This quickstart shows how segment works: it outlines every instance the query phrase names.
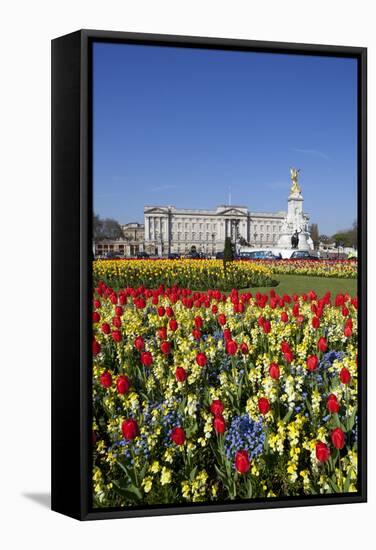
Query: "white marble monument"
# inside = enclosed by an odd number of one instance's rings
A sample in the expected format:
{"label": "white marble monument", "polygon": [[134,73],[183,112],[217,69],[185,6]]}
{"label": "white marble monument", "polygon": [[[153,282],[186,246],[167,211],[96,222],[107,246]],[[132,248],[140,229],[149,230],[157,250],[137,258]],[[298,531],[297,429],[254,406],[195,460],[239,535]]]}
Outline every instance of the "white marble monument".
{"label": "white marble monument", "polygon": [[295,168],[290,168],[291,180],[291,184],[290,193],[288,199],[288,210],[285,218],[282,224],[281,233],[278,243],[278,248],[294,248],[298,250],[304,250],[308,251],[313,250],[313,243],[309,231],[308,225],[309,217],[303,211],[303,198],[301,189],[298,183],[298,175],[300,170]]}

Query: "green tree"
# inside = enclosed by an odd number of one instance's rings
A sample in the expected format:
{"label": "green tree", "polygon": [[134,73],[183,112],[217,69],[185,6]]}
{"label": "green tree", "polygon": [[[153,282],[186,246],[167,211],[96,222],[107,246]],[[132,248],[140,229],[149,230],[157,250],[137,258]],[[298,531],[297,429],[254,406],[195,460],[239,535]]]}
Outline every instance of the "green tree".
{"label": "green tree", "polygon": [[226,237],[225,239],[224,252],[223,260],[224,270],[226,274],[227,264],[228,262],[232,262],[234,260],[234,256],[232,243],[230,237]]}
{"label": "green tree", "polygon": [[337,246],[345,246],[357,248],[357,240],[358,234],[357,221],[354,221],[352,225],[351,229],[347,229],[339,231],[332,236],[331,240],[335,242]]}

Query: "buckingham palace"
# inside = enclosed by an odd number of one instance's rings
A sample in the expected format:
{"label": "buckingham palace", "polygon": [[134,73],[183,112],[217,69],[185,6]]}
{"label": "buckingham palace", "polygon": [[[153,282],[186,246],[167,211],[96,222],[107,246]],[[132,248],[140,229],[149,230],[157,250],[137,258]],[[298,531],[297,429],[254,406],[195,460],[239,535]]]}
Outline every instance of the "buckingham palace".
{"label": "buckingham palace", "polygon": [[250,212],[246,206],[222,205],[213,210],[193,209],[179,209],[172,206],[145,206],[144,211],[145,241],[145,250],[152,254],[186,253],[195,248],[199,253],[214,254],[224,249],[224,243],[227,236],[231,237],[232,241],[243,245],[269,247],[276,246],[280,237],[286,212],[282,211],[274,213],[264,212]]}

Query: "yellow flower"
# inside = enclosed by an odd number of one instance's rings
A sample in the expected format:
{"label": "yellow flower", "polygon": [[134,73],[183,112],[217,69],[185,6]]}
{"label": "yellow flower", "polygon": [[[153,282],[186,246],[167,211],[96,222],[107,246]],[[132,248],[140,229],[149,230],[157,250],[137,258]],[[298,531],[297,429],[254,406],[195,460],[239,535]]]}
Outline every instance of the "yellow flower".
{"label": "yellow flower", "polygon": [[172,476],[171,474],[171,470],[163,466],[160,479],[161,481],[161,485],[166,485],[171,483]]}

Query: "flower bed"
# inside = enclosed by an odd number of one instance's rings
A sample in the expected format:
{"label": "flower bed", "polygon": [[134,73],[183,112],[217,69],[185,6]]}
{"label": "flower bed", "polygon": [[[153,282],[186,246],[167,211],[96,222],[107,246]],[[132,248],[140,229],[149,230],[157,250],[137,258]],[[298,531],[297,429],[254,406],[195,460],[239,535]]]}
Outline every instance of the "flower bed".
{"label": "flower bed", "polygon": [[222,260],[186,260],[98,260],[94,262],[93,267],[94,282],[101,280],[110,285],[117,285],[121,287],[127,287],[143,285],[148,288],[155,288],[162,284],[166,286],[177,285],[194,289],[218,288],[222,290],[229,290],[234,287],[241,288],[247,288],[261,286],[273,286],[278,283],[273,279],[270,268],[259,263],[243,262],[230,262],[225,273]]}
{"label": "flower bed", "polygon": [[97,284],[94,294],[93,329],[93,493],[95,506],[125,506],[219,501],[357,491],[357,299],[346,295],[317,297],[313,292],[300,296],[278,296],[272,289],[268,295],[231,292],[228,297],[219,291],[194,292],[176,287],[151,290],[129,288],[116,292],[102,282]]}
{"label": "flower bed", "polygon": [[287,274],[337,278],[346,278],[355,279],[357,276],[357,260],[341,260],[337,261],[329,260],[286,260],[270,261],[260,260],[260,264],[268,267],[273,274]]}

